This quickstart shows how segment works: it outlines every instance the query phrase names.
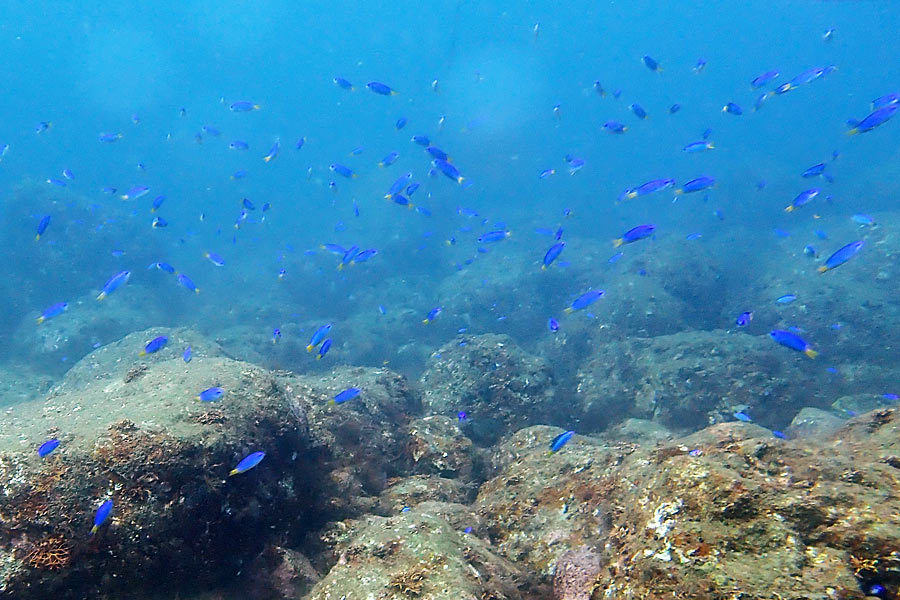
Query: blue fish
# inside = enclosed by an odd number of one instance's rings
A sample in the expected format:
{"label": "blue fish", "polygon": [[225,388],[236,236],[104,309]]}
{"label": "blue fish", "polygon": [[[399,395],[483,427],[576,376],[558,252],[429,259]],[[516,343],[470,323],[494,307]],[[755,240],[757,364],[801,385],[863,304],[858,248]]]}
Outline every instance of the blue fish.
{"label": "blue fish", "polygon": [[189,290],[199,294],[200,290],[188,276],[182,273],[177,275],[177,279],[178,283]]}
{"label": "blue fish", "polygon": [[477,241],[480,243],[492,243],[501,241],[505,239],[511,235],[510,231],[502,230],[496,230],[484,234],[479,237]]}
{"label": "blue fish", "polygon": [[154,353],[162,349],[167,343],[169,339],[165,336],[159,336],[149,341],[146,345],[144,349],[140,353],[141,357],[142,356]]}
{"label": "blue fish", "polygon": [[751,422],[752,418],[744,411],[738,411],[732,414],[738,420],[744,422]]}
{"label": "blue fish", "polygon": [[745,311],[739,315],[736,319],[736,325],[740,327],[746,327],[751,322],[753,314],[749,311]]}
{"label": "blue fish", "polygon": [[543,260],[542,269],[546,269],[556,260],[563,250],[565,246],[565,242],[560,241],[549,248],[545,254]]}
{"label": "blue fish", "polygon": [[108,518],[113,510],[113,500],[105,500],[96,511],[92,529],[91,528],[90,535],[94,535]]}
{"label": "blue fish", "polygon": [[47,229],[51,220],[51,215],[44,215],[40,220],[36,232],[35,241],[38,241]]}
{"label": "blue fish", "polygon": [[332,345],[332,341],[330,338],[323,341],[316,358],[318,360],[322,358],[327,354],[329,350]]}
{"label": "blue fish", "polygon": [[842,265],[851,259],[860,251],[864,244],[864,241],[855,241],[844,246],[833,253],[826,261],[824,265],[819,267],[818,270],[821,274]]}
{"label": "blue fish", "polygon": [[617,248],[622,245],[635,242],[646,238],[652,235],[656,229],[655,225],[649,224],[644,224],[633,228],[624,233],[622,237],[613,241],[613,245]]}
{"label": "blue fish", "polygon": [[811,358],[815,358],[819,352],[812,349],[808,343],[795,333],[784,330],[772,330],[770,335],[774,341],[781,345],[802,353]]}
{"label": "blue fish", "polygon": [[234,112],[247,112],[261,109],[260,105],[254,103],[249,101],[237,101],[232,103],[229,107],[230,110]]}
{"label": "blue fish", "polygon": [[306,347],[307,352],[311,352],[322,343],[332,328],[332,324],[330,323],[318,328],[313,334],[308,345]]}
{"label": "blue fish", "polygon": [[98,301],[102,301],[118,288],[125,284],[129,280],[131,273],[130,271],[121,271],[115,275],[105,284],[97,298]]}
{"label": "blue fish", "polygon": [[244,473],[254,468],[262,461],[266,454],[264,451],[257,451],[248,455],[239,462],[234,469],[229,472],[229,476],[232,476]]}
{"label": "blue fish", "polygon": [[47,320],[57,316],[61,314],[67,310],[68,306],[67,302],[61,302],[55,304],[44,310],[44,311],[36,320],[37,324],[40,324]]}
{"label": "blue fish", "polygon": [[602,290],[593,290],[585,293],[576,298],[569,307],[566,308],[564,312],[568,314],[578,310],[581,310],[591,305],[599,299],[606,293]]}
{"label": "blue fish", "polygon": [[357,397],[361,393],[361,389],[357,387],[352,387],[342,391],[335,395],[331,403],[334,404],[341,404]]}
{"label": "blue fish", "polygon": [[211,387],[199,393],[197,397],[200,400],[204,402],[213,402],[217,401],[222,397],[225,392],[224,388],[218,387]]}
{"label": "blue fish", "polygon": [[434,321],[442,312],[442,307],[438,306],[430,310],[425,317],[422,322],[427,325]]}
{"label": "blue fish", "polygon": [[551,332],[555,333],[559,331],[559,324],[557,320],[553,318],[549,318],[547,324],[548,328]]}
{"label": "blue fish", "polygon": [[191,362],[192,358],[192,348],[193,347],[190,346],[186,347],[183,353],[183,360],[186,364],[190,362]]}
{"label": "blue fish", "polygon": [[550,444],[548,454],[553,454],[557,452],[563,448],[572,438],[576,432],[570,430],[560,434],[553,439]]}
{"label": "blue fish", "polygon": [[354,89],[353,85],[347,80],[341,77],[336,77],[332,78],[334,84],[341,88],[349,91],[353,91]]}
{"label": "blue fish", "polygon": [[366,84],[366,87],[371,91],[377,94],[382,95],[396,95],[397,92],[385,84],[377,81],[373,81]]}
{"label": "blue fish", "polygon": [[38,449],[38,453],[39,457],[44,458],[50,454],[60,445],[60,441],[57,439],[50,439],[41,444]]}

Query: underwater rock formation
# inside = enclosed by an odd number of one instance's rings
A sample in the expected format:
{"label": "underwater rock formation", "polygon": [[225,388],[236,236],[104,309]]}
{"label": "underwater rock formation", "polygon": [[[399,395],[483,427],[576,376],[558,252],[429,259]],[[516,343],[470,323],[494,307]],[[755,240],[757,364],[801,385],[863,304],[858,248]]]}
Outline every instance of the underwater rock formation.
{"label": "underwater rock formation", "polygon": [[747,408],[755,421],[775,429],[783,429],[793,416],[791,399],[802,397],[807,405],[827,408],[832,399],[826,386],[814,385],[821,373],[810,365],[811,361],[802,355],[776,346],[768,336],[760,337],[722,331],[683,333],[644,339],[640,338],[610,342],[598,347],[579,372],[575,402],[580,415],[580,429],[586,432],[597,431],[630,417],[650,419],[674,430],[693,431],[713,423],[734,419],[733,414],[741,405]]}
{"label": "underwater rock formation", "polygon": [[502,471],[482,487],[475,505],[488,524],[490,539],[501,554],[534,570],[543,580],[549,580],[567,553],[586,546],[603,555],[603,567],[591,585],[595,597],[676,598],[770,597],[774,589],[781,597],[861,598],[876,585],[885,588],[881,597],[895,597],[900,587],[900,527],[896,526],[900,508],[900,416],[896,409],[880,409],[851,420],[840,430],[823,438],[782,441],[761,427],[746,423],[723,423],[655,448],[620,444],[611,448],[579,435],[555,455],[548,455],[545,447],[557,429],[534,427],[518,432],[497,451]]}
{"label": "underwater rock formation", "polygon": [[426,503],[401,514],[390,517],[367,517],[350,524],[337,544],[338,561],[307,598],[307,600],[323,600],[361,598],[403,599],[419,597],[437,600],[477,600],[489,598],[520,600],[537,597],[526,572],[499,556],[484,542],[476,536],[457,529],[438,514],[439,504]]}
{"label": "underwater rock formation", "polygon": [[423,402],[426,413],[449,416],[464,412],[469,423],[466,433],[475,443],[488,445],[503,435],[529,425],[562,421],[565,413],[554,401],[554,384],[550,369],[543,359],[528,354],[522,350],[506,335],[487,334],[458,338],[444,345],[434,354],[420,380],[423,390]]}

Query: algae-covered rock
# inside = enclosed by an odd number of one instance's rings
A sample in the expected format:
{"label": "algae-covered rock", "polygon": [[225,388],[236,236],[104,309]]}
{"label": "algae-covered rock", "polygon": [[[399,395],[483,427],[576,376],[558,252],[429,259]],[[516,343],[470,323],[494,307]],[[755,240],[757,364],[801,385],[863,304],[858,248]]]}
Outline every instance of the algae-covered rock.
{"label": "algae-covered rock", "polygon": [[776,429],[783,429],[791,416],[785,412],[794,398],[801,397],[812,406],[826,407],[830,403],[828,387],[816,384],[819,373],[808,364],[810,359],[776,345],[766,336],[757,337],[720,331],[706,332],[695,331],[651,338],[614,341],[598,347],[591,359],[579,370],[576,401],[580,415],[580,430],[596,431],[630,417],[650,419],[674,430],[693,431],[709,424],[731,419],[736,406],[748,406],[755,421]]}
{"label": "algae-covered rock", "polygon": [[562,418],[561,411],[554,401],[553,379],[548,365],[543,359],[527,354],[506,335],[487,334],[459,338],[443,346],[434,354],[421,378],[424,393],[423,402],[427,413],[450,416],[463,412],[470,421],[467,433],[475,443],[489,444],[502,435],[528,425],[554,422]]}
{"label": "algae-covered rock", "polygon": [[472,483],[477,458],[472,444],[457,424],[459,420],[439,415],[434,415],[412,421],[409,426],[410,450],[414,473],[433,474],[448,478],[459,479],[465,484]]}
{"label": "algae-covered rock", "polygon": [[506,558],[527,565],[546,581],[582,547],[599,554],[603,566],[591,585],[595,597],[768,598],[774,589],[784,598],[862,598],[874,582],[885,587],[884,597],[895,597],[900,583],[896,568],[900,547],[900,531],[895,522],[900,509],[900,419],[895,409],[881,409],[854,419],[813,446],[805,439],[783,440],[753,423],[722,423],[652,448],[627,445],[607,448],[579,435],[556,454],[548,455],[542,443],[554,430],[535,427],[518,432],[499,448],[494,461],[502,470],[482,487],[475,505],[488,524],[491,541]]}
{"label": "algae-covered rock", "polygon": [[837,430],[844,424],[844,420],[832,413],[828,411],[812,407],[803,407],[794,417],[786,431],[787,434],[795,438],[801,438],[809,440],[813,438],[832,433]]}
{"label": "algae-covered rock", "polygon": [[338,545],[339,559],[306,600],[330,600],[343,598],[350,600],[373,598],[396,600],[420,597],[438,600],[481,600],[487,598],[504,598],[510,600],[530,598],[527,575],[514,565],[495,554],[486,544],[473,535],[464,533],[430,510],[430,506],[421,506],[392,517],[367,517],[351,525]]}
{"label": "algae-covered rock", "polygon": [[389,516],[400,512],[405,509],[426,502],[466,503],[472,495],[460,481],[436,476],[418,475],[392,481],[389,487],[380,494],[377,510],[378,514]]}
{"label": "algae-covered rock", "polygon": [[[391,478],[408,474],[411,460],[409,454],[409,437],[405,424],[419,408],[418,398],[410,391],[405,378],[387,369],[352,367],[341,367],[321,376],[284,376],[285,389],[302,404],[309,420],[311,453],[317,463],[317,470],[323,482],[322,492],[327,509],[345,517],[353,517],[373,508]],[[358,396],[341,404],[334,404],[335,395],[351,387],[361,388]]]}
{"label": "algae-covered rock", "polygon": [[[37,589],[55,598],[97,597],[99,591],[154,590],[163,575],[171,585],[211,583],[216,573],[265,543],[258,533],[274,527],[288,534],[304,526],[297,516],[312,515],[317,500],[306,461],[294,459],[309,446],[305,415],[272,374],[251,365],[219,357],[199,356],[186,365],[180,356],[142,357],[140,373],[128,378],[114,371],[109,378],[77,378],[77,386],[61,385],[45,400],[17,405],[0,425],[0,481],[4,481],[4,493],[0,499],[0,565],[0,591],[11,597],[23,597]],[[267,453],[257,468],[231,478],[228,473],[244,456],[259,449]],[[93,536],[89,534],[96,509],[105,499],[114,501],[113,515]],[[36,453],[37,445],[50,438],[62,440],[58,449],[42,460]],[[214,385],[226,390],[217,402],[201,402],[196,394]],[[137,349],[120,344],[122,364],[136,361]]]}

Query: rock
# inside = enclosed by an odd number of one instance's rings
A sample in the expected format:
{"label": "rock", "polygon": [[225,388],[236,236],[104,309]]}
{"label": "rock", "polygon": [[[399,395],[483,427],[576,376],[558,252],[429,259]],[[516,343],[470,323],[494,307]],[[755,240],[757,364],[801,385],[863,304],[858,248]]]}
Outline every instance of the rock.
{"label": "rock", "polygon": [[812,407],[806,407],[801,409],[793,419],[790,425],[785,432],[792,438],[807,439],[829,434],[839,429],[844,424],[843,420],[832,413],[827,411]]}
{"label": "rock", "polygon": [[604,344],[580,370],[575,401],[580,418],[579,430],[585,432],[597,431],[631,417],[651,420],[675,431],[691,432],[709,424],[734,419],[733,413],[738,405],[748,405],[755,421],[774,429],[783,429],[787,424],[784,408],[787,398],[800,397],[824,408],[832,401],[826,387],[814,384],[818,373],[804,356],[773,352],[773,342],[767,337],[724,332],[692,332],[645,339],[638,338]]}
{"label": "rock", "polygon": [[501,598],[516,600],[536,597],[528,584],[528,577],[513,564],[499,557],[483,542],[473,535],[458,531],[442,518],[421,506],[390,518],[369,516],[351,525],[338,545],[340,559],[305,600],[322,600],[366,598],[429,598],[435,600],[479,600],[485,598]]}
{"label": "rock", "polygon": [[542,442],[555,430],[534,427],[516,433],[498,449],[500,472],[481,487],[475,505],[487,524],[491,541],[503,556],[532,570],[542,581],[548,581],[565,553],[587,547],[601,556],[601,570],[594,580],[593,597],[666,597],[723,598],[739,593],[751,597],[768,597],[775,588],[783,598],[862,598],[861,583],[878,582],[886,588],[883,597],[894,597],[898,590],[895,567],[900,538],[895,516],[900,512],[900,445],[900,416],[896,409],[880,409],[850,420],[836,431],[812,444],[807,439],[781,440],[754,423],[723,423],[654,447],[629,445],[605,446],[578,434],[559,452],[549,457]]}
{"label": "rock", "polygon": [[409,426],[410,447],[409,451],[412,459],[413,472],[417,473],[438,475],[445,478],[459,479],[464,485],[473,483],[475,455],[471,441],[463,433],[457,423],[457,419],[439,415],[435,415],[412,421]]}
{"label": "rock", "polygon": [[[406,426],[411,414],[419,411],[418,398],[409,390],[405,378],[386,369],[340,367],[323,376],[286,376],[283,380],[286,391],[302,406],[309,419],[311,454],[316,470],[323,475],[321,493],[325,496],[326,507],[333,517],[355,517],[375,507],[380,493],[388,486],[388,479],[408,474],[411,461],[409,453],[410,441]],[[338,406],[332,402],[336,394],[350,387],[359,387],[363,391],[355,398]]]}
{"label": "rock", "polygon": [[476,443],[488,445],[504,434],[528,425],[553,422],[564,418],[554,400],[553,380],[549,367],[542,359],[525,353],[506,335],[486,334],[459,338],[445,345],[434,355],[420,381],[424,391],[423,403],[427,413],[454,417],[461,411],[465,412],[470,423],[466,434]]}
{"label": "rock", "polygon": [[254,600],[300,600],[321,580],[321,576],[306,556],[299,552],[285,548],[273,546],[266,549],[253,563],[248,570],[250,582],[245,585],[244,597]]}
{"label": "rock", "polygon": [[563,553],[556,563],[553,581],[553,600],[591,600],[592,592],[600,574],[603,557],[588,546],[583,546]]}
{"label": "rock", "polygon": [[[0,508],[4,517],[0,533],[0,590],[12,597],[28,597],[34,589],[59,600],[152,589],[162,571],[171,585],[218,583],[222,571],[233,572],[234,561],[255,554],[263,539],[257,534],[275,529],[289,536],[304,527],[302,517],[314,518],[317,501],[314,484],[322,474],[295,456],[305,456],[309,441],[304,411],[296,409],[274,375],[259,368],[220,357],[199,356],[187,365],[177,356],[155,355],[141,359],[145,367],[139,376],[126,381],[117,371],[107,378],[79,377],[54,389],[48,399],[16,405],[0,424],[0,480],[5,482]],[[263,448],[266,458],[255,470],[230,478],[228,472],[245,455]],[[98,505],[107,498],[115,501],[112,517],[94,536],[87,533]],[[214,384],[227,390],[219,402],[202,403],[195,395]],[[37,445],[53,436],[61,440],[60,448],[41,461],[36,455]],[[140,347],[119,344],[121,366],[134,361]],[[107,359],[87,357],[87,365]]]}
{"label": "rock", "polygon": [[673,435],[666,427],[648,420],[643,419],[629,418],[605,431],[603,435],[608,439],[634,443],[641,443],[658,442],[672,439]]}
{"label": "rock", "polygon": [[470,494],[460,481],[436,476],[419,475],[400,479],[390,482],[390,486],[381,493],[378,502],[377,513],[388,517],[397,514],[404,510],[424,502],[432,501],[450,503],[464,503],[468,501]]}

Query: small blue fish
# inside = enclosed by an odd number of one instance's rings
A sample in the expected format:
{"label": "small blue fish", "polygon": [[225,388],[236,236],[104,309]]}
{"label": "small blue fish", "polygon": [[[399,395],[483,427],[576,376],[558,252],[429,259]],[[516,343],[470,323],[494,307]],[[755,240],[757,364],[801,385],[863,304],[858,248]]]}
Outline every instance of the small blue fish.
{"label": "small blue fish", "polygon": [[234,112],[246,112],[258,110],[262,107],[259,105],[249,101],[237,101],[232,103],[229,107],[230,110]]}
{"label": "small blue fish", "polygon": [[657,61],[648,55],[646,55],[641,58],[641,62],[650,70],[656,72],[661,72],[662,68]]}
{"label": "small blue fish", "polygon": [[565,246],[565,242],[558,242],[549,248],[545,254],[543,260],[542,269],[546,269],[556,260],[563,250]]}
{"label": "small blue fish", "polygon": [[776,70],[772,70],[764,73],[758,76],[751,81],[751,87],[754,89],[761,87],[772,81],[780,76],[780,72]]}
{"label": "small blue fish", "polygon": [[327,354],[329,350],[332,345],[332,341],[330,338],[323,341],[316,358],[318,360],[322,358]]}
{"label": "small blue fish", "polygon": [[712,142],[707,140],[700,140],[687,144],[683,149],[684,152],[693,153],[700,152],[716,148]]}
{"label": "small blue fish", "polygon": [[341,404],[357,397],[361,393],[361,389],[357,387],[352,387],[342,391],[335,395],[331,403],[334,404]]}
{"label": "small blue fish", "polygon": [[117,141],[124,136],[120,133],[111,133],[101,132],[98,136],[98,141],[105,143],[111,143]]}
{"label": "small blue fish", "polygon": [[550,444],[548,454],[553,454],[557,452],[563,448],[572,438],[576,432],[570,430],[560,434],[553,439]]}
{"label": "small blue fish", "polygon": [[702,176],[688,181],[680,188],[675,190],[675,194],[679,195],[687,193],[694,193],[710,189],[716,185],[716,181],[715,178],[708,176]]}
{"label": "small blue fish", "polygon": [[860,251],[864,244],[864,241],[855,241],[844,246],[833,253],[826,261],[824,265],[819,267],[818,270],[821,274],[842,265],[851,259]]}
{"label": "small blue fish", "polygon": [[94,535],[112,513],[114,505],[112,500],[105,500],[96,511],[92,529],[91,528],[90,535]]}
{"label": "small blue fish", "polygon": [[678,112],[681,108],[680,104],[677,103],[673,104],[669,107],[669,112],[670,114],[674,114]]}
{"label": "small blue fish", "polygon": [[35,240],[38,241],[47,229],[51,220],[51,215],[46,215],[41,218],[37,227],[36,233]]}
{"label": "small blue fish", "polygon": [[158,195],[153,201],[151,205],[151,213],[156,212],[162,205],[166,198],[164,195]]}
{"label": "small blue fish", "polygon": [[165,347],[169,339],[165,336],[159,336],[147,342],[144,349],[138,354],[141,356],[149,355],[158,351]]}
{"label": "small blue fish", "polygon": [[106,283],[97,297],[97,301],[102,301],[118,288],[125,284],[129,280],[131,273],[130,271],[121,271],[115,275]]}
{"label": "small blue fish", "polygon": [[870,131],[888,121],[900,108],[900,103],[894,103],[877,109],[860,121],[851,123],[852,128],[848,131],[848,135],[853,135]]}
{"label": "small blue fish", "polygon": [[776,302],[782,304],[788,304],[794,302],[797,298],[797,296],[793,294],[786,294],[776,299]]}
{"label": "small blue fish", "polygon": [[394,164],[399,157],[399,153],[395,151],[385,156],[378,164],[379,167],[386,167]]}
{"label": "small blue fish", "polygon": [[152,228],[163,228],[167,227],[168,223],[166,220],[161,217],[155,217],[151,223]]}
{"label": "small blue fish", "polygon": [[186,364],[191,362],[192,358],[192,348],[193,347],[190,346],[186,347],[183,353],[183,360]]}
{"label": "small blue fish", "polygon": [[266,156],[263,157],[263,160],[268,163],[272,161],[278,155],[280,148],[280,143],[277,139],[273,144]]}
{"label": "small blue fish", "polygon": [[783,432],[776,430],[772,430],[772,433],[774,437],[781,439],[787,439],[787,437]]}
{"label": "small blue fish", "polygon": [[386,199],[392,199],[402,191],[411,180],[413,176],[412,172],[407,172],[396,179],[387,192],[384,197]]}
{"label": "small blue fish", "polygon": [[200,400],[204,402],[213,402],[217,401],[222,397],[225,392],[224,388],[218,387],[211,387],[199,393],[197,397]]}
{"label": "small blue fish", "polygon": [[282,334],[279,328],[274,328],[272,338],[272,344],[276,344],[278,340],[280,340],[282,336]]}
{"label": "small blue fish", "polygon": [[229,476],[232,476],[244,473],[256,467],[263,459],[266,453],[261,451],[257,451],[248,455],[239,462],[234,469],[229,472]]}
{"label": "small blue fish", "polygon": [[744,422],[751,422],[752,418],[744,411],[738,411],[732,414],[738,420]]}
{"label": "small blue fish", "polygon": [[377,94],[382,95],[397,95],[397,92],[385,84],[377,81],[373,81],[366,84],[366,87],[371,91]]}
{"label": "small blue fish", "polygon": [[632,103],[629,108],[637,117],[643,120],[648,118],[647,112],[637,103]]}
{"label": "small blue fish", "polygon": [[650,237],[654,232],[657,226],[650,224],[644,224],[633,228],[624,233],[622,237],[615,239],[613,242],[614,247],[617,248],[622,245],[635,242]]}
{"label": "small blue fish", "polygon": [[307,352],[312,352],[326,337],[332,328],[332,324],[330,323],[318,328],[312,336],[309,343],[306,347]]}
{"label": "small blue fish", "polygon": [[67,302],[61,302],[53,305],[44,310],[44,311],[36,320],[37,324],[41,324],[45,321],[57,316],[61,314],[67,310],[68,306]]}
{"label": "small blue fish", "polygon": [[455,181],[461,185],[465,179],[455,165],[445,160],[439,159],[434,159],[431,164],[448,178]]}
{"label": "small blue fish", "polygon": [[791,212],[798,208],[807,204],[819,195],[821,189],[815,188],[809,189],[801,192],[797,195],[789,206],[785,208],[785,212]]}
{"label": "small blue fish", "polygon": [[350,168],[338,163],[334,163],[329,165],[329,169],[334,172],[346,178],[358,178],[358,175],[351,170]]}
{"label": "small blue fish", "polygon": [[815,358],[819,352],[812,349],[808,343],[795,333],[784,330],[772,330],[770,335],[774,341],[781,345],[803,353],[811,358]]}
{"label": "small blue fish", "polygon": [[343,89],[349,91],[353,91],[354,89],[353,85],[347,80],[341,77],[336,76],[332,80],[334,84]]}
{"label": "small blue fish", "polygon": [[395,129],[400,130],[404,128],[408,121],[406,117],[399,117],[395,124]]}
{"label": "small blue fish", "polygon": [[584,309],[591,305],[599,299],[606,293],[602,290],[592,290],[583,294],[574,300],[570,306],[566,308],[564,312],[568,314],[578,310]]}
{"label": "small blue fish", "polygon": [[629,190],[625,195],[626,199],[631,199],[646,195],[672,187],[675,185],[675,180],[671,178],[662,178],[649,181],[642,184],[636,188]]}
{"label": "small blue fish", "polygon": [[44,458],[50,454],[60,445],[60,441],[57,439],[50,439],[41,444],[38,449],[38,454],[40,458]]}
{"label": "small blue fish", "polygon": [[547,324],[548,328],[551,332],[555,333],[559,331],[559,324],[557,320],[553,318],[549,318]]}
{"label": "small blue fish", "polygon": [[480,243],[493,243],[501,241],[512,235],[511,232],[504,230],[496,230],[483,234],[476,240]]}
{"label": "small blue fish", "polygon": [[605,122],[602,127],[609,133],[617,134],[621,134],[626,132],[628,128],[623,124],[617,121],[610,120]]}
{"label": "small blue fish", "polygon": [[422,322],[427,325],[431,323],[440,315],[442,311],[442,307],[439,306],[434,308],[429,311],[425,317]]}
{"label": "small blue fish", "polygon": [[229,145],[229,149],[242,150],[249,150],[249,145],[246,141],[240,140],[233,140]]}
{"label": "small blue fish", "polygon": [[722,112],[724,112],[735,115],[743,115],[743,110],[740,106],[733,102],[729,102],[722,108]]}
{"label": "small blue fish", "polygon": [[182,273],[177,275],[177,282],[187,289],[194,292],[194,293],[199,294],[200,290],[190,278]]}
{"label": "small blue fish", "polygon": [[875,226],[875,221],[871,216],[864,214],[859,213],[851,216],[851,220],[856,223],[860,225],[867,226]]}
{"label": "small blue fish", "polygon": [[119,197],[123,200],[135,200],[149,193],[150,189],[147,185],[135,185],[128,189],[126,193]]}
{"label": "small blue fish", "polygon": [[753,315],[752,311],[745,311],[739,315],[736,319],[736,325],[739,327],[745,327],[749,325],[752,319]]}

